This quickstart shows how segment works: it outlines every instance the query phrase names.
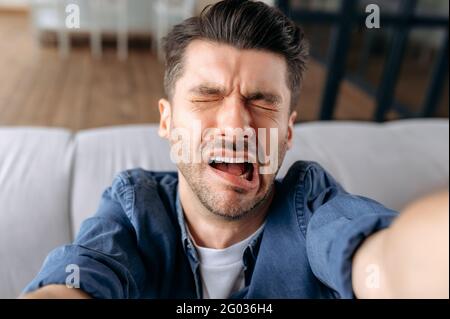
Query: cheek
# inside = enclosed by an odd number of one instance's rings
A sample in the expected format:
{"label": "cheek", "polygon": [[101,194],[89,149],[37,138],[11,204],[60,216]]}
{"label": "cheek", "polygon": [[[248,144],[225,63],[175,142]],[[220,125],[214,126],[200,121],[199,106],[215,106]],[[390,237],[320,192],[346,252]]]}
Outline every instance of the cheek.
{"label": "cheek", "polygon": [[178,101],[173,108],[173,121],[175,125],[179,125],[185,127],[191,127],[192,123],[200,121],[203,128],[209,127],[213,127],[215,117],[216,113],[214,110],[202,110],[197,108],[188,101]]}
{"label": "cheek", "polygon": [[179,104],[174,105],[172,113],[173,123],[175,127],[184,127],[188,128],[189,127],[189,123],[193,120],[192,118],[193,114],[189,110],[188,106],[181,104],[177,103]]}
{"label": "cheek", "polygon": [[277,128],[282,129],[282,127],[287,126],[288,122],[288,116],[287,112],[283,109],[279,110],[267,110],[254,108],[249,110],[252,121],[255,127],[270,128]]}
{"label": "cheek", "polygon": [[[272,150],[273,144],[277,144],[279,149],[287,143],[288,133],[288,128],[287,124],[283,126],[281,124],[283,123],[273,122],[274,121],[267,122],[262,123],[258,123],[254,128],[257,133],[258,139],[262,140],[261,141],[261,145],[265,147],[267,151]],[[259,136],[264,133],[264,136]]]}
{"label": "cheek", "polygon": [[172,122],[172,128],[183,129],[178,132],[182,132],[183,136],[182,137],[183,141],[189,146],[190,158],[193,161],[197,163],[201,157],[201,153],[197,153],[201,150],[202,141],[203,143],[202,136],[206,129],[212,127],[211,123],[208,122],[208,117],[204,116],[204,114],[199,112],[194,112],[188,105],[184,105],[178,104],[174,109],[173,113]]}

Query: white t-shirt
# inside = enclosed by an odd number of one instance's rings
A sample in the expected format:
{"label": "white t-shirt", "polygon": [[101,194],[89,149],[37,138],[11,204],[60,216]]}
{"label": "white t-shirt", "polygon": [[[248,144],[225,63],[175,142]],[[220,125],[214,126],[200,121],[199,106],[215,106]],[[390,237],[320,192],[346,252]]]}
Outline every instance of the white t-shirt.
{"label": "white t-shirt", "polygon": [[190,236],[198,254],[200,265],[199,264],[202,282],[203,294],[203,299],[223,299],[228,298],[231,294],[245,287],[243,256],[245,250],[253,239],[260,234],[264,227],[264,223],[257,231],[242,241],[224,249],[216,249],[201,247],[197,245],[191,236]]}

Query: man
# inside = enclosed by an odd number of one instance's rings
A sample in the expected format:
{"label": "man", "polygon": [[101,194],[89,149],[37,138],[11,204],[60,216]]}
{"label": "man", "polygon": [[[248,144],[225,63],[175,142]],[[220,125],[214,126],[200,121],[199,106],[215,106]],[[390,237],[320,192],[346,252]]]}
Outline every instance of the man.
{"label": "man", "polygon": [[[437,210],[427,226],[413,221],[418,212],[406,213],[391,225],[398,214],[369,199],[349,194],[317,163],[297,161],[282,180],[275,180],[275,176],[291,143],[296,112],[291,109],[296,105],[307,53],[306,43],[301,29],[276,9],[259,2],[225,0],[209,7],[198,17],[188,19],[173,28],[165,40],[166,62],[165,87],[168,99],[160,99],[160,135],[168,139],[174,148],[178,147],[179,137],[187,139],[201,160],[194,160],[192,156],[177,161],[178,173],[154,173],[138,169],[121,172],[104,193],[97,214],[83,223],[74,243],[54,250],[47,258],[41,271],[25,290],[29,298],[63,297],[126,298],[334,298],[419,296],[448,296],[448,246],[434,254],[427,249],[433,244],[417,246],[414,234],[420,231],[423,235],[438,234],[430,240],[448,241],[448,213]],[[79,269],[79,290],[66,287],[67,265],[76,265]],[[194,132],[192,123],[201,123],[200,135]],[[274,147],[278,151],[268,159],[264,155]],[[228,135],[230,129],[248,133]],[[414,265],[417,258],[423,262],[418,270]],[[265,129],[271,138],[261,139]],[[445,274],[447,269],[447,284],[440,282]],[[447,228],[437,230],[446,220]],[[172,152],[175,159],[180,152]]]}

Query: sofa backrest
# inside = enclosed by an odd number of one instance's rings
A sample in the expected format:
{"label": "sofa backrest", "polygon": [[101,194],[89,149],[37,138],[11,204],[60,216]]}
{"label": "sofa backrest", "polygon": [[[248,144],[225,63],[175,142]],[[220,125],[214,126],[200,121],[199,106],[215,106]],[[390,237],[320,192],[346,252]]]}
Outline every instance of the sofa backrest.
{"label": "sofa backrest", "polygon": [[72,228],[74,235],[78,230],[80,225],[83,220],[94,213],[99,203],[102,192],[110,185],[115,175],[123,170],[138,167],[150,170],[161,171],[177,170],[175,166],[170,160],[168,143],[157,135],[157,125],[138,126],[134,125],[89,130],[78,133],[75,138],[76,150],[74,161],[74,169],[71,206]]}
{"label": "sofa backrest", "polygon": [[70,213],[69,205],[70,201],[71,172],[74,148],[70,132],[59,129],[19,128],[0,128],[0,298],[15,298],[38,270],[50,250],[71,240]]}
{"label": "sofa backrest", "polygon": [[372,198],[393,209],[399,210],[412,201],[431,192],[448,187],[449,175],[449,121],[436,119],[422,120],[406,120],[382,123],[342,122],[321,122],[296,125],[294,148],[287,156],[282,168],[281,173],[293,162],[298,159],[314,160],[318,162],[328,170],[345,188],[348,192]]}

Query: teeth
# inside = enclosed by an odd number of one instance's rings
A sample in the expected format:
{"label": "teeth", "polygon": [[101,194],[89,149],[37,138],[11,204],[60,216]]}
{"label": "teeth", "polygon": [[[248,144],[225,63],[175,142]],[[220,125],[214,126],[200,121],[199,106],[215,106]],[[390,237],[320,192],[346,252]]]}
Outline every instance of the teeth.
{"label": "teeth", "polygon": [[245,159],[243,158],[224,157],[215,156],[217,157],[212,157],[209,159],[209,163],[213,162],[230,163],[245,163]]}

